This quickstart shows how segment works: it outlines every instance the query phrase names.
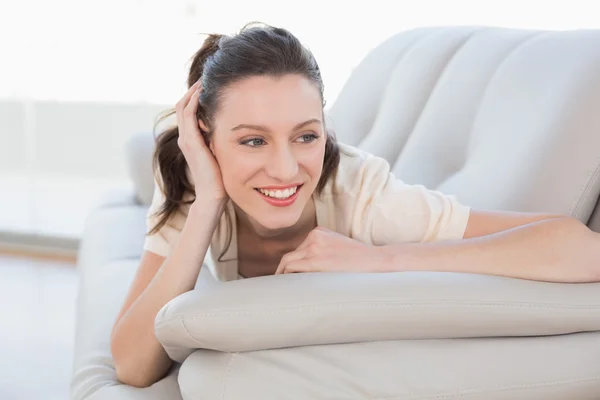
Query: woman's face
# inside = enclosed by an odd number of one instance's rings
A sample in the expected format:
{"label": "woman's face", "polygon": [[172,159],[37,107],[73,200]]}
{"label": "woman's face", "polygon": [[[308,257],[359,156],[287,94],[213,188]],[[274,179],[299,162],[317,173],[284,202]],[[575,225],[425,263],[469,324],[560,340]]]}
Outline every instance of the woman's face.
{"label": "woman's face", "polygon": [[318,89],[311,81],[299,75],[288,75],[278,78],[259,76],[246,79],[226,89],[214,120],[214,132],[210,146],[221,169],[224,186],[231,199],[249,218],[252,223],[268,230],[275,230],[293,226],[300,218],[320,179],[324,160],[326,137],[323,121],[322,100]]}

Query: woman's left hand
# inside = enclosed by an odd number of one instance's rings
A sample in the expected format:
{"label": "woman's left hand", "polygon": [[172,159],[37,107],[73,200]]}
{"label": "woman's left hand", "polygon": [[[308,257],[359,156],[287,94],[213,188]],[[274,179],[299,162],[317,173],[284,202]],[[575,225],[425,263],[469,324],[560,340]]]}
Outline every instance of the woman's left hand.
{"label": "woman's left hand", "polygon": [[368,245],[322,227],[317,227],[309,233],[304,242],[295,250],[284,255],[281,260],[275,274],[306,272],[376,272],[381,269],[386,258],[381,248],[376,246]]}

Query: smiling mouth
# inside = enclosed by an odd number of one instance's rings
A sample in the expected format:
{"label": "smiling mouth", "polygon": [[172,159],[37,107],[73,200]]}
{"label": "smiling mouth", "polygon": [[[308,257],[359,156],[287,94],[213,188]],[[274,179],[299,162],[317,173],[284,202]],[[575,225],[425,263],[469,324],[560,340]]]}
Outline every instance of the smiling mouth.
{"label": "smiling mouth", "polygon": [[302,184],[297,186],[281,190],[281,189],[274,190],[266,189],[255,188],[255,190],[267,197],[277,200],[283,200],[288,199],[296,194],[298,190],[302,187]]}

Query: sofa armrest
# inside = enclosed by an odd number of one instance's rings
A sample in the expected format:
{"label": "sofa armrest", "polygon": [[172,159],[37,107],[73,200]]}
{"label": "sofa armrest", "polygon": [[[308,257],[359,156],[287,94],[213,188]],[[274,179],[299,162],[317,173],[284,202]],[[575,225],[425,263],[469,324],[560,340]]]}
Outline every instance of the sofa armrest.
{"label": "sofa armrest", "polygon": [[115,320],[138,268],[143,238],[140,229],[143,225],[144,210],[125,207],[99,208],[92,213],[87,224],[78,262],[79,284],[76,307],[76,324],[73,368],[71,380],[71,400],[105,400],[138,399],[142,400],[181,399],[177,378],[178,368],[173,368],[169,375],[148,388],[141,389],[121,384],[117,378],[110,348],[110,334]]}
{"label": "sofa armrest", "polygon": [[228,282],[201,290],[190,291],[172,300],[157,315],[155,327],[157,336],[171,357],[180,362],[197,348],[232,352],[249,351],[297,346],[405,339],[438,339],[476,337],[553,335],[600,330],[600,283],[580,284],[560,284],[472,274],[432,272],[404,272],[400,273],[312,273],[277,275]]}
{"label": "sofa armrest", "polygon": [[166,399],[173,400],[181,400],[180,388],[178,382],[179,364],[174,364],[171,370],[167,376],[154,384],[146,388],[139,388],[123,384],[118,381],[112,365],[107,365],[106,360],[90,360],[87,364],[87,368],[78,368],[71,385],[71,400],[162,400]]}
{"label": "sofa armrest", "polygon": [[133,182],[135,191],[135,195],[140,203],[149,206],[151,203],[154,190],[154,178],[152,168],[152,158],[155,147],[155,139],[152,133],[148,132],[142,132],[132,135],[129,139],[125,148],[125,155],[130,177]]}

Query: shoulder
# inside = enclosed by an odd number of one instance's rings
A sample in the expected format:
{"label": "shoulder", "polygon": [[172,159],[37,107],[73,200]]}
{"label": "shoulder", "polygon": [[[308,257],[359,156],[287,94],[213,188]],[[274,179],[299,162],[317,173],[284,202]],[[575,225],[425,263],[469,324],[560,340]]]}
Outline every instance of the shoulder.
{"label": "shoulder", "polygon": [[445,194],[436,190],[430,190],[422,184],[407,184],[392,173],[390,165],[385,159],[347,145],[340,145],[341,155],[336,181],[332,186],[331,195],[325,200],[329,214],[328,221],[338,232],[367,243],[379,245],[400,242],[415,242],[462,238],[469,215],[469,208],[458,202],[455,196]]}
{"label": "shoulder", "polygon": [[339,143],[340,153],[340,161],[335,175],[328,185],[327,193],[334,196],[339,194],[350,195],[357,195],[359,191],[371,187],[376,187],[384,183],[389,178],[390,167],[389,163],[384,159],[363,150],[347,144]]}
{"label": "shoulder", "polygon": [[391,175],[389,164],[383,159],[360,149],[343,143],[339,143],[340,159],[336,173],[332,176],[322,192],[322,196],[317,196],[318,214],[320,223],[332,230],[350,237],[359,237],[357,230],[361,230],[355,222],[365,216],[376,202],[378,197],[383,193]]}

